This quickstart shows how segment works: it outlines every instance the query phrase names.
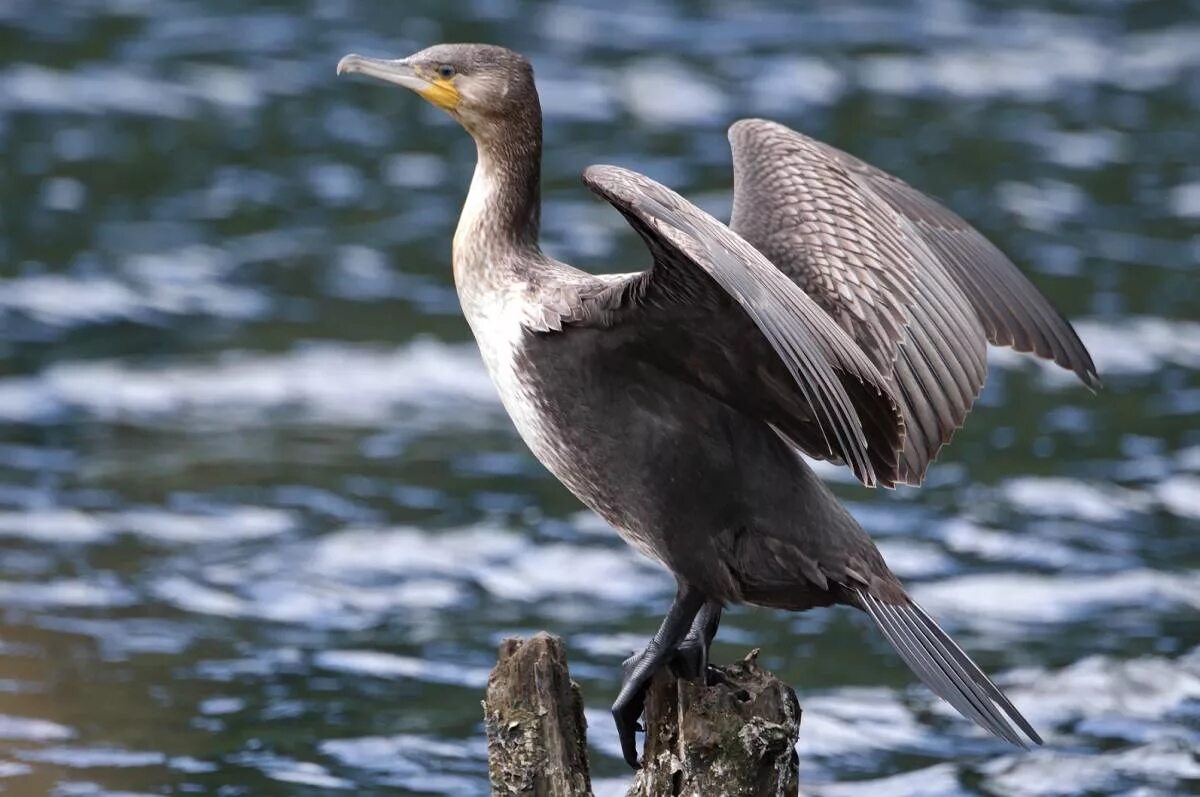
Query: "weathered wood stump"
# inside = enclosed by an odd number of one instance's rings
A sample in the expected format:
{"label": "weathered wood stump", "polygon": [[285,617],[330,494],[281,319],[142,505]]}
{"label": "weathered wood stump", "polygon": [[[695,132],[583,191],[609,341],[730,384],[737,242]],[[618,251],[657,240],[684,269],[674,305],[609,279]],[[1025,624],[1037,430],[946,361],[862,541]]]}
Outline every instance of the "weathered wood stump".
{"label": "weathered wood stump", "polygon": [[530,640],[506,639],[501,644],[497,663],[490,675],[483,705],[488,743],[489,774],[494,795],[532,795],[536,797],[591,797],[591,789],[586,748],[586,726],[580,689],[570,679],[564,644],[560,639],[540,632]]}
{"label": "weathered wood stump", "polygon": [[[647,693],[645,757],[627,797],[790,797],[798,792],[798,763],[795,748],[802,713],[793,690],[758,665],[755,650],[743,660],[720,669],[712,687],[677,678],[666,669],[654,678]],[[545,797],[591,797],[586,749],[586,731],[580,691],[570,680],[564,645],[558,638],[542,633],[527,641],[510,639],[501,644],[499,660],[490,677],[484,707],[493,794]]]}
{"label": "weathered wood stump", "polygon": [[647,732],[643,768],[639,770],[626,797],[660,797],[665,794],[692,797],[790,797],[798,793],[798,759],[795,749],[802,713],[794,691],[757,663],[757,649],[738,662],[718,669],[724,680],[711,686],[677,678],[666,670],[654,678],[647,696],[646,713]]}

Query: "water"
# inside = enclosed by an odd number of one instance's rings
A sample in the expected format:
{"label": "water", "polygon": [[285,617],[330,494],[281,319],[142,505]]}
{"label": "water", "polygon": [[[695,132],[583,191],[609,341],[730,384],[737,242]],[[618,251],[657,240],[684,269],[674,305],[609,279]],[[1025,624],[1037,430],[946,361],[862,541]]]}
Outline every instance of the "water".
{"label": "water", "polygon": [[903,10],[865,0],[787,11],[759,2],[471,2],[11,1],[0,6],[0,789],[19,795],[485,794],[479,696],[500,638],[546,628],[565,637],[588,704],[597,791],[617,795],[628,778],[607,713],[623,658],[653,630],[672,593],[669,578],[625,547],[529,458],[499,407],[457,309],[448,271],[449,240],[473,163],[473,145],[439,113],[398,90],[333,76],[342,53],[399,55],[443,39],[504,42],[533,56],[547,115],[545,245],[554,255],[590,268],[626,270],[647,260],[636,237],[577,181],[588,163],[620,162],[670,184],[721,216],[729,211],[726,125],[739,116],[767,115],[855,152],[945,198],[1014,256],[1077,324],[1107,384],[1095,397],[1058,372],[999,351],[980,405],[921,491],[869,492],[822,468],[920,598],[1001,682],[1049,742],[1023,756],[982,735],[917,685],[862,617],[843,609],[800,616],[740,609],[728,616],[714,655],[725,661],[761,645],[766,663],[797,687],[805,710],[800,747],[805,792],[820,795],[1161,795],[1200,792],[1200,294],[1200,32],[1194,3],[1007,3],[931,0]]}

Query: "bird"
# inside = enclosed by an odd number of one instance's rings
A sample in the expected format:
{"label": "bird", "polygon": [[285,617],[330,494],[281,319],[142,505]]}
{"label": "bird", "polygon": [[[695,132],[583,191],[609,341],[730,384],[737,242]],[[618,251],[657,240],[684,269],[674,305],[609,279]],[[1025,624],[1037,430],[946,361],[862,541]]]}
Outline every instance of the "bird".
{"label": "bird", "polygon": [[915,675],[965,717],[1019,748],[1043,740],[1011,701],[907,592],[868,535],[801,455],[844,465],[866,486],[920,485],[932,461],[963,423],[986,378],[988,344],[1036,355],[1069,370],[1094,391],[1101,385],[1093,360],[1070,323],[1000,250],[959,216],[908,183],[828,144],[766,119],[741,119],[730,126],[734,197],[730,222],[723,223],[659,182],[619,165],[589,165],[582,181],[620,213],[646,244],[652,262],[644,270],[595,275],[550,258],[539,246],[542,115],[531,63],[511,49],[489,44],[437,44],[400,60],[347,55],[337,64],[337,74],[360,74],[409,89],[456,120],[476,143],[476,166],[453,237],[451,264],[458,299],[502,403],[529,450],[562,484],[636,549],[665,566],[677,582],[673,602],[646,648],[627,659],[612,713],[626,762],[640,767],[636,739],[649,678],[669,664],[690,678],[707,678],[709,649],[726,607],[743,604],[795,611],[842,604],[865,612]]}

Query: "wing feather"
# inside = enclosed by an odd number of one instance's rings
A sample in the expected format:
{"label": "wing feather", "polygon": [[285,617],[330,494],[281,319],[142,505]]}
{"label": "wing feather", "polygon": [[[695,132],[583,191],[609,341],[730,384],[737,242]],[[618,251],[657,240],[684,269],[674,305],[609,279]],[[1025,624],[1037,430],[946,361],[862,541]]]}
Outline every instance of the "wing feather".
{"label": "wing feather", "polygon": [[962,424],[982,386],[986,373],[986,338],[984,328],[965,297],[909,219],[856,181],[855,176],[828,157],[820,144],[778,124],[745,119],[730,129],[735,175],[733,227],[803,289],[852,336],[895,387],[906,423],[906,438],[901,456],[900,481],[919,485],[931,461]]}
{"label": "wing feather", "polygon": [[1013,727],[1013,722],[1036,744],[1042,744],[1042,740],[1033,727],[994,683],[918,604],[910,600],[899,604],[884,601],[859,588],[855,593],[861,606],[875,622],[885,637],[913,672],[934,692],[948,702],[963,715],[998,737],[1027,750],[1029,746]]}
{"label": "wing feather", "polygon": [[[656,358],[672,360],[673,367],[696,370],[690,377],[727,401],[766,409],[763,419],[814,456],[844,461],[865,484],[893,484],[903,428],[895,399],[875,365],[844,331],[799,287],[730,229],[667,188],[642,175],[614,166],[591,166],[584,172],[584,183],[618,209],[645,241],[655,260],[652,268],[613,284],[587,301],[573,323],[662,323],[687,315],[694,329],[682,323],[672,330],[676,342],[680,335],[690,338],[679,345],[689,349],[706,336],[706,325],[732,325],[737,339],[749,341],[749,349],[740,353],[745,366],[729,378],[714,373],[723,358],[709,356],[701,367],[688,362],[684,351],[655,351]],[[774,373],[781,367],[792,385],[788,389]],[[713,314],[708,321],[694,318],[699,307]],[[753,333],[747,340],[747,320]]]}
{"label": "wing feather", "polygon": [[1101,384],[1090,354],[1071,325],[1053,305],[998,248],[953,211],[896,177],[827,144],[820,144],[829,155],[915,225],[923,239],[937,255],[984,323],[990,343],[1052,360],[1062,367],[1075,372],[1084,383],[1095,390]]}
{"label": "wing feather", "polygon": [[959,217],[898,179],[832,147],[772,122],[743,119],[729,129],[736,175],[732,228],[802,288],[854,338],[894,387],[906,422],[906,437],[900,459],[899,481],[919,485],[932,461],[966,419],[986,379],[986,344],[990,342],[1040,354],[1074,370],[1091,387],[1098,384],[1090,357],[1069,324],[1003,254]]}

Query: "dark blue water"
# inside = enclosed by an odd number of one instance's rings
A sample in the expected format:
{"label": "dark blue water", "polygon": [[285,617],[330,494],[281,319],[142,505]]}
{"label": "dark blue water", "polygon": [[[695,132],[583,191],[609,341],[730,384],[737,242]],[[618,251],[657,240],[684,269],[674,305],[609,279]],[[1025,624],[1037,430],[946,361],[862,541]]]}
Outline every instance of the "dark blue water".
{"label": "dark blue water", "polygon": [[520,49],[534,60],[547,117],[545,245],[556,257],[598,270],[628,270],[647,261],[637,238],[577,181],[586,164],[611,161],[649,173],[721,216],[729,212],[726,126],[740,116],[766,115],[855,152],[945,199],[1010,253],[1078,325],[1107,385],[1095,396],[1058,372],[998,351],[983,399],[922,490],[867,491],[822,468],[920,599],[999,680],[1049,743],[1020,756],[955,716],[912,679],[863,618],[843,609],[800,616],[738,609],[726,619],[714,656],[729,660],[753,646],[798,690],[805,710],[800,748],[805,793],[824,795],[1173,795],[1200,791],[1200,165],[1200,10],[1195,3],[854,2],[806,4],[699,2],[307,2],[8,0],[0,9],[0,789],[19,795],[486,794],[479,697],[500,638],[546,628],[565,637],[588,705],[598,793],[620,794],[627,779],[607,714],[623,658],[653,630],[673,591],[670,578],[626,548],[530,458],[500,408],[458,310],[449,275],[449,241],[474,161],[471,141],[435,110],[394,88],[334,78],[334,63],[347,51],[399,56],[439,40],[487,40]]}

